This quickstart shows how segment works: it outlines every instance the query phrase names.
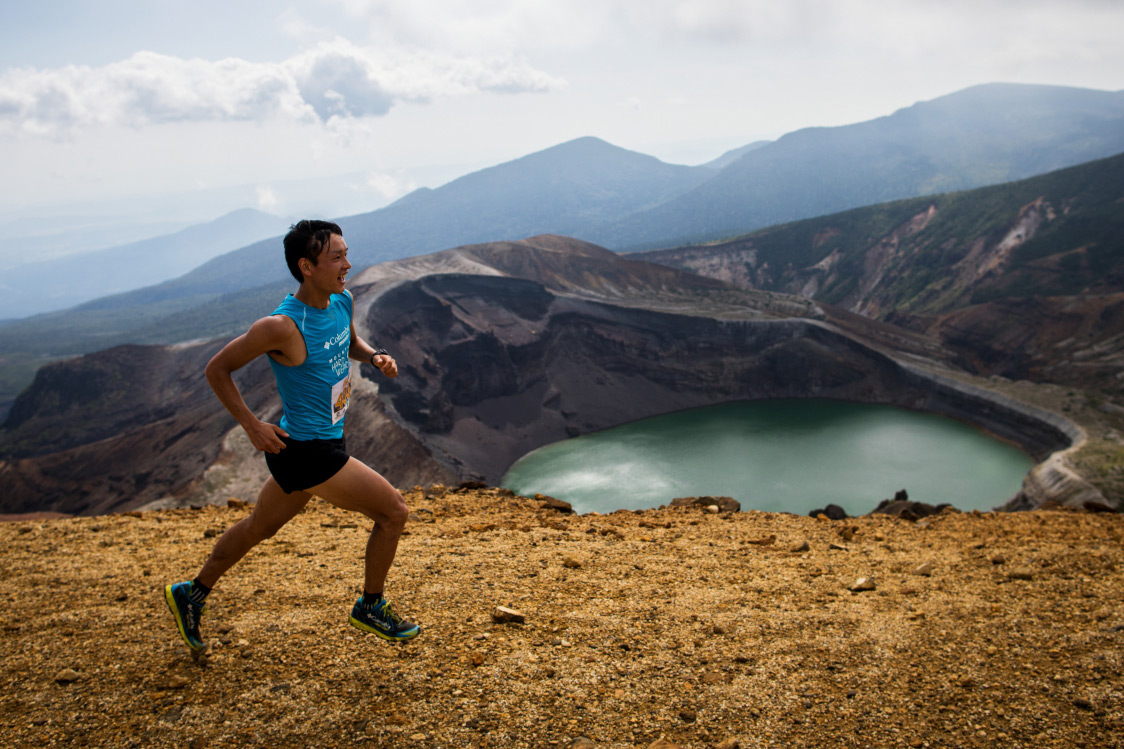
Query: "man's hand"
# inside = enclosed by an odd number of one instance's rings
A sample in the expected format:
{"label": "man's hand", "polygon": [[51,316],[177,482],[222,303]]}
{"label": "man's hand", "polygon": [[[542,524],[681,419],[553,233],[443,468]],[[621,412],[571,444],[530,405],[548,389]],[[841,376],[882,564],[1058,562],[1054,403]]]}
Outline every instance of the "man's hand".
{"label": "man's hand", "polygon": [[389,378],[396,378],[398,374],[398,370],[396,362],[393,357],[387,354],[376,354],[371,358],[371,363]]}
{"label": "man's hand", "polygon": [[259,421],[244,428],[253,446],[258,450],[274,454],[278,454],[286,446],[280,437],[289,437],[288,433],[275,424]]}

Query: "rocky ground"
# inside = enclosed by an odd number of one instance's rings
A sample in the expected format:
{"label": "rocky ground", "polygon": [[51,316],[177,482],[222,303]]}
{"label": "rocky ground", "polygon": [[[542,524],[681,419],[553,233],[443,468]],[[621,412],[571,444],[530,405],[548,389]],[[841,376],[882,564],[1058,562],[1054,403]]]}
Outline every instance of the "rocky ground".
{"label": "rocky ground", "polygon": [[[29,520],[0,524],[5,603],[0,612],[0,746],[539,747],[1122,747],[1124,739],[1124,515],[1071,512],[945,513],[915,523],[882,515],[839,521],[754,512],[712,514],[703,508],[680,508],[576,517],[495,489],[449,491],[433,487],[406,493],[413,512],[387,594],[424,629],[417,641],[394,646],[351,629],[345,621],[357,589],[368,522],[318,501],[233,570],[211,596],[202,629],[212,645],[205,657],[194,661],[177,636],[160,592],[164,583],[192,577],[220,531],[250,510],[244,507],[167,510],[98,517]],[[521,611],[524,623],[493,622],[498,605]]]}

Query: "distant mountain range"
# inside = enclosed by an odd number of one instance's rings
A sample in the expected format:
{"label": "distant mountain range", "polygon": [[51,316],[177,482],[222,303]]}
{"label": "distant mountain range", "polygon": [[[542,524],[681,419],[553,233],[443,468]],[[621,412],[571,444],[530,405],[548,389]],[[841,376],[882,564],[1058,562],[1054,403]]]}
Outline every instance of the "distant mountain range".
{"label": "distant mountain range", "polygon": [[[701,167],[675,166],[586,137],[454,180],[440,188],[419,190],[378,211],[340,218],[356,268],[475,242],[515,239],[546,233],[570,235],[617,250],[659,247],[741,234],[765,226],[888,200],[1005,181],[1124,152],[1124,92],[992,83],[908,107],[887,117],[847,127],[804,129],[768,143],[751,143]],[[280,242],[277,235],[211,259],[180,277],[156,285],[90,301],[76,308],[0,325],[0,412],[44,360],[128,342],[168,342],[228,334],[272,309],[278,296],[293,284],[281,259]]]}
{"label": "distant mountain range", "polygon": [[[803,129],[770,143],[754,143],[700,167],[675,166],[587,136],[455,180],[437,189],[422,188],[379,210],[339,219],[348,239],[353,264],[359,267],[461,245],[553,233],[576,237],[619,251],[661,247],[740,234],[770,225],[894,199],[1000,183],[1124,152],[1124,92],[1013,84],[989,84],[914,105],[883,118],[844,127]],[[270,238],[222,256],[173,281],[115,302],[129,304],[212,295],[286,279],[287,272],[278,258],[279,242]]]}
{"label": "distant mountain range", "polygon": [[19,265],[6,271],[0,282],[0,319],[25,317],[53,310],[72,307],[90,300],[159,283],[186,273],[206,261],[257,240],[283,232],[290,221],[252,209],[244,209],[230,213],[210,222],[193,226],[174,233],[48,261]]}
{"label": "distant mountain range", "polygon": [[615,249],[666,247],[676,243],[729,237],[762,227],[902,198],[946,192],[1011,181],[1124,152],[1124,93],[1048,86],[993,84],[979,86],[900,110],[889,116],[844,127],[803,129],[743,155],[701,185],[661,205],[643,209],[581,237]]}

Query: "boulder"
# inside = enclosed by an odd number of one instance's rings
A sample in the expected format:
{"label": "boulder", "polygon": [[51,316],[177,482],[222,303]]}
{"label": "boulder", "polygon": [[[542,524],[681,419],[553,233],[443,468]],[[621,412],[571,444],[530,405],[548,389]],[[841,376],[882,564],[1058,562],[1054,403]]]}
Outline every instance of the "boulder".
{"label": "boulder", "polygon": [[872,591],[876,589],[876,586],[873,578],[869,577],[861,577],[848,588],[852,592]]}
{"label": "boulder", "polygon": [[822,515],[831,520],[838,520],[847,519],[849,516],[841,506],[834,504],[828,504],[826,507],[809,511],[809,517],[817,518]]}
{"label": "boulder", "polygon": [[739,502],[730,497],[724,496],[704,496],[700,497],[683,497],[673,499],[669,506],[674,507],[699,507],[705,510],[712,506],[716,506],[719,513],[728,513],[739,512],[741,508]]}
{"label": "boulder", "polygon": [[517,610],[502,606],[497,606],[491,616],[494,623],[525,623],[525,618],[524,614]]}
{"label": "boulder", "polygon": [[925,503],[899,499],[892,500],[884,499],[871,514],[885,514],[911,521],[916,521],[922,518],[941,513],[945,508],[950,506],[946,502],[936,506]]}
{"label": "boulder", "polygon": [[81,677],[74,669],[68,668],[64,668],[55,675],[55,681],[61,684],[67,684],[75,682],[81,679]]}
{"label": "boulder", "polygon": [[555,510],[565,514],[569,514],[574,512],[571,504],[562,500],[547,495],[539,494],[535,494],[534,499],[539,500],[544,508]]}

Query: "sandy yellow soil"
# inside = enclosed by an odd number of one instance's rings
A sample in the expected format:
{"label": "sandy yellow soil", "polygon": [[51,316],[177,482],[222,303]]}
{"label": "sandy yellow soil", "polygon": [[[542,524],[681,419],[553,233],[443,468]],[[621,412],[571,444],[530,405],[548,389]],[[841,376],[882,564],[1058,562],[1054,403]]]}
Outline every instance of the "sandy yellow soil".
{"label": "sandy yellow soil", "polygon": [[[1124,747],[1124,516],[1053,511],[1012,514],[944,514],[917,523],[881,516],[835,521],[753,512],[715,515],[694,507],[576,518],[494,489],[447,491],[436,487],[406,493],[413,513],[387,592],[398,609],[424,627],[419,639],[395,646],[349,628],[346,616],[358,590],[368,521],[318,502],[237,566],[213,591],[202,624],[211,649],[196,662],[179,639],[161,595],[163,584],[193,577],[218,533],[249,511],[246,507],[173,510],[89,518],[34,520],[0,524],[0,560],[5,601],[0,611],[0,746],[539,747]],[[493,623],[497,605],[520,610],[526,623]],[[874,590],[850,591],[859,578],[873,578]]]}

